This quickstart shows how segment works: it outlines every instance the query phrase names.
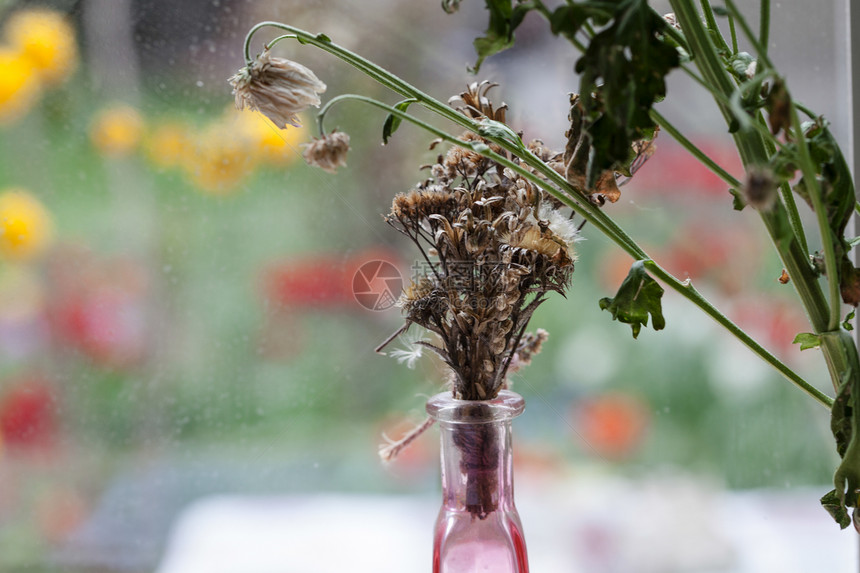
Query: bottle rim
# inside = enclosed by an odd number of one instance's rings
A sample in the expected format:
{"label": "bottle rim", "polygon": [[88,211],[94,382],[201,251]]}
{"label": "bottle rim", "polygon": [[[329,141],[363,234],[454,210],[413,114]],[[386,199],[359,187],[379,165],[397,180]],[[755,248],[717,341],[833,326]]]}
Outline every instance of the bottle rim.
{"label": "bottle rim", "polygon": [[426,404],[426,411],[436,422],[460,424],[470,424],[491,423],[509,420],[521,414],[525,407],[525,400],[518,394],[509,390],[501,390],[495,399],[489,400],[464,400],[456,399],[450,391],[437,394],[429,399]]}

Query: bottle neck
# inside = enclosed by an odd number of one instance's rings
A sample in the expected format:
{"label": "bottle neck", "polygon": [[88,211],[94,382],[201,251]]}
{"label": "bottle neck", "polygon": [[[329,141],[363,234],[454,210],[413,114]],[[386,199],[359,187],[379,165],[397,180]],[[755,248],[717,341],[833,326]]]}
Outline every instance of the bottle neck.
{"label": "bottle neck", "polygon": [[513,493],[511,420],[507,418],[483,423],[459,423],[440,420],[443,504],[448,511],[467,512],[482,519],[495,510],[509,511],[514,509]]}

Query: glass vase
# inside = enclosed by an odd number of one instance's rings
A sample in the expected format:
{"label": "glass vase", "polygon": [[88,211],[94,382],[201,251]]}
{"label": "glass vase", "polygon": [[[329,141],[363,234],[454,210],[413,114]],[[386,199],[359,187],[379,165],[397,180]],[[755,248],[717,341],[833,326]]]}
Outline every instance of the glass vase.
{"label": "glass vase", "polygon": [[502,390],[495,399],[483,401],[457,400],[448,392],[436,395],[426,403],[427,412],[438,424],[441,434],[442,505],[434,528],[433,573],[528,573],[528,565],[526,549],[521,522],[514,502],[511,421],[524,410],[524,398],[513,392]]}

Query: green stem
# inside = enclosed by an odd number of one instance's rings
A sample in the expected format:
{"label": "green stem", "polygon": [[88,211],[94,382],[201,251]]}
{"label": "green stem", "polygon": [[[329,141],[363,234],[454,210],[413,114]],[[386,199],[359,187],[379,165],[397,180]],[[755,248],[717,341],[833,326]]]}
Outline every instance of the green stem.
{"label": "green stem", "polygon": [[[794,233],[786,236],[782,221],[789,219],[781,202],[772,210],[759,212],[807,313],[814,332],[823,335],[821,347],[834,387],[839,388],[848,377],[856,379],[860,374],[860,366],[856,359],[856,349],[842,347],[846,344],[854,344],[850,337],[833,335],[839,333],[838,318],[833,329],[833,316],[838,317],[838,305],[835,313],[822,292],[817,275],[808,260],[808,255]],[[712,45],[708,36],[689,0],[670,0],[693,50],[694,60],[708,83],[729,98],[734,88]],[[767,139],[755,132],[739,130],[733,134],[744,165],[766,164],[769,157]],[[726,2],[746,34],[756,43],[749,32],[749,28],[730,0]],[[731,111],[727,109],[721,98],[715,98],[726,120],[731,123]],[[759,51],[759,56],[770,66],[763,51]],[[803,135],[798,132],[798,140],[803,142]],[[829,236],[824,239],[825,244],[831,243]],[[804,162],[808,171],[812,163]],[[810,176],[814,184],[814,171]],[[833,274],[829,279],[837,280]],[[792,120],[799,124],[796,117]]]}
{"label": "green stem", "polygon": [[711,31],[713,38],[719,40],[720,44],[717,48],[729,52],[729,47],[722,34],[717,23],[711,6],[709,0],[700,0],[704,16],[707,29]]}
{"label": "green stem", "polygon": [[732,53],[737,54],[739,50],[738,45],[737,35],[735,27],[734,18],[729,14],[728,19],[732,44]]}
{"label": "green stem", "polygon": [[[766,45],[762,44],[752,31],[751,27],[738,9],[733,0],[725,0],[727,8],[731,14],[737,21],[747,39],[753,47],[758,59],[763,66],[759,66],[758,72],[766,71],[761,68],[773,69],[774,67],[768,56]],[[761,27],[762,31],[767,34],[768,23],[762,22]],[[764,6],[762,10],[764,16]]]}
{"label": "green stem", "polygon": [[828,284],[830,311],[827,331],[833,331],[838,330],[840,322],[841,298],[839,279],[839,272],[832,233],[823,201],[821,187],[816,176],[815,169],[796,108],[791,104],[791,119],[798,149],[799,161],[804,183],[816,217],[825,257],[825,272]]}
{"label": "green stem", "polygon": [[764,51],[765,57],[768,51],[769,37],[770,9],[770,0],[761,0],[760,9],[760,27],[759,42]]}
{"label": "green stem", "polygon": [[[830,311],[808,257],[794,233],[786,237],[783,221],[789,218],[782,203],[777,203],[773,210],[759,212],[808,315],[816,333],[827,331]],[[710,35],[701,23],[697,12],[689,0],[671,0],[674,10],[682,25],[700,71],[714,93],[717,104],[728,124],[732,123],[734,115],[725,102],[730,99],[735,87],[710,41]],[[737,130],[733,136],[744,166],[767,164],[769,157],[763,135],[759,131]]]}
{"label": "green stem", "polygon": [[742,184],[735,178],[719,165],[697,146],[684,136],[676,127],[657,111],[652,108],[651,112],[651,116],[654,121],[688,151],[715,174],[730,186],[736,188],[740,188]]}
{"label": "green stem", "polygon": [[827,408],[832,406],[833,400],[811,385],[752,338],[742,329],[723,314],[697,291],[689,281],[681,282],[652,260],[645,260],[645,266],[650,272],[701,309],[710,317],[736,337],[740,341],[779,372],[786,378]]}
{"label": "green stem", "polygon": [[[303,30],[283,23],[269,21],[259,23],[250,29],[246,37],[244,51],[246,62],[250,63],[250,43],[253,36],[256,32],[265,27],[270,27],[290,32],[278,39],[294,38],[303,44],[310,44],[335,56],[367,75],[382,85],[403,96],[414,98],[427,108],[431,109],[443,117],[469,130],[475,130],[477,124],[462,114],[442,103],[374,63],[330,41],[327,37],[320,35],[315,35]],[[274,40],[267,45],[274,45]]]}

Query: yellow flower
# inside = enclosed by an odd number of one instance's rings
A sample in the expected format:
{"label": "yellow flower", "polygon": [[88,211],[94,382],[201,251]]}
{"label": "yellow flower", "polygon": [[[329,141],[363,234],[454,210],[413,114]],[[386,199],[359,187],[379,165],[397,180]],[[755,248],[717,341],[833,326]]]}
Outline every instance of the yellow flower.
{"label": "yellow flower", "polygon": [[6,37],[11,45],[21,51],[45,83],[55,85],[67,79],[76,68],[78,55],[74,28],[62,13],[46,9],[32,9],[15,12],[9,19],[5,27]]}
{"label": "yellow flower", "polygon": [[262,161],[277,165],[281,165],[294,161],[298,156],[297,148],[299,143],[305,139],[306,135],[305,129],[301,127],[287,130],[280,129],[270,120],[260,112],[248,110],[239,112],[234,111],[230,112],[235,118],[236,133],[247,142],[249,153],[257,155]]}
{"label": "yellow flower", "polygon": [[187,126],[179,122],[166,122],[156,126],[146,139],[146,153],[152,163],[161,168],[170,168],[180,166],[192,152],[193,143]]}
{"label": "yellow flower", "polygon": [[90,128],[90,138],[95,147],[104,154],[115,156],[122,156],[127,155],[134,151],[140,142],[143,132],[143,120],[137,110],[127,105],[116,105],[99,112]]}
{"label": "yellow flower", "polygon": [[26,191],[19,189],[10,189],[0,194],[0,257],[14,261],[26,261],[38,257],[48,246],[53,236],[53,224],[49,214],[40,202]]}
{"label": "yellow flower", "polygon": [[254,157],[248,153],[245,145],[226,124],[219,123],[212,126],[198,137],[193,152],[185,163],[184,167],[192,182],[203,191],[218,195],[224,195],[236,190],[237,186],[254,168]]}
{"label": "yellow flower", "polygon": [[39,82],[28,60],[22,57],[20,53],[5,47],[0,47],[0,123],[9,123],[25,115],[38,97],[39,89]]}

